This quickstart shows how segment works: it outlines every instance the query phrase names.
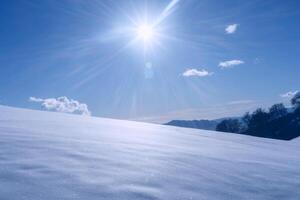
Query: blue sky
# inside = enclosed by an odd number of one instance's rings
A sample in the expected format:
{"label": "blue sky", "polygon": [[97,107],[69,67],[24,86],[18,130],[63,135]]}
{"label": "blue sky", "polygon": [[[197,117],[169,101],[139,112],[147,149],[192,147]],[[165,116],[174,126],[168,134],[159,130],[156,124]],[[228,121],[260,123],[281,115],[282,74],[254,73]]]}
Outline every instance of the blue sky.
{"label": "blue sky", "polygon": [[[0,103],[6,105],[38,109],[45,99],[51,98],[66,97],[81,105],[86,104],[92,115],[96,116],[157,122],[163,122],[174,119],[216,118],[237,115],[260,106],[265,107],[277,102],[287,102],[288,98],[281,96],[286,93],[300,90],[300,63],[299,59],[300,45],[300,2],[296,0],[283,1],[279,0],[259,0],[255,1],[233,0],[224,1],[210,0],[192,0],[154,1],[130,0],[126,1],[74,0],[3,0],[0,9]],[[156,23],[151,40],[146,42],[137,37],[137,28],[144,24]],[[36,101],[29,101],[29,97],[34,97]]]}

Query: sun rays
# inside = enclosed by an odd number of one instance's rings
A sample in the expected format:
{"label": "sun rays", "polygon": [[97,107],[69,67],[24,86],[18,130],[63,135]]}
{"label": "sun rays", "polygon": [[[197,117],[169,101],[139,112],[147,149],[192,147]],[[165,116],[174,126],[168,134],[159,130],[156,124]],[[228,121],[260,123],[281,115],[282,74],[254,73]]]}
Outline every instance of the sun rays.
{"label": "sun rays", "polygon": [[143,40],[145,42],[152,42],[150,41],[156,38],[153,38],[155,34],[155,32],[154,28],[150,25],[146,24],[142,24],[137,27],[137,36],[138,38]]}

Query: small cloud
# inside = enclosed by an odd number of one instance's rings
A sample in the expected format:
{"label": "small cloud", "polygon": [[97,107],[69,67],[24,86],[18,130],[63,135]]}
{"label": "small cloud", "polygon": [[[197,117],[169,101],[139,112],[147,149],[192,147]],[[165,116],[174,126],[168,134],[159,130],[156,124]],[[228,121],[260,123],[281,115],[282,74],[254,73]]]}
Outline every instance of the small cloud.
{"label": "small cloud", "polygon": [[205,76],[209,76],[213,74],[213,72],[209,72],[205,70],[189,69],[187,69],[182,75],[186,77],[195,76],[203,77]]}
{"label": "small cloud", "polygon": [[31,97],[30,96],[29,101],[32,102],[40,103],[41,105],[44,109],[54,111],[66,113],[73,113],[90,116],[91,114],[92,113],[88,110],[88,106],[85,104],[72,99],[68,99],[67,97],[63,96],[64,97],[52,98],[43,99],[41,98]]}
{"label": "small cloud", "polygon": [[244,61],[240,60],[231,60],[229,61],[224,61],[219,63],[219,67],[223,68],[221,69],[229,68],[233,68],[235,66],[239,65],[244,64]]}
{"label": "small cloud", "polygon": [[225,30],[227,34],[232,34],[236,32],[238,25],[239,24],[230,24],[232,25],[228,25]]}
{"label": "small cloud", "polygon": [[292,98],[299,92],[297,91],[289,91],[285,93],[280,95],[280,97],[285,98],[291,99]]}

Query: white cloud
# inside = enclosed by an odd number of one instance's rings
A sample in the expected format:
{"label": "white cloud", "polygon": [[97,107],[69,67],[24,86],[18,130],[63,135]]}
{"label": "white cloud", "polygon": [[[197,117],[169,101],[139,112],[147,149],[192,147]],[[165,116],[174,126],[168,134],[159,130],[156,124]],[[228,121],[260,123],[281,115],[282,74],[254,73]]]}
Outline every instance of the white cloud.
{"label": "white cloud", "polygon": [[299,92],[297,91],[289,91],[285,93],[280,95],[282,98],[292,98]]}
{"label": "white cloud", "polygon": [[239,24],[230,24],[232,25],[228,25],[225,30],[227,34],[232,34],[236,32],[238,25]]}
{"label": "white cloud", "polygon": [[219,63],[219,66],[223,69],[227,68],[231,68],[238,65],[244,64],[244,61],[240,60],[231,60],[229,61],[224,61]]}
{"label": "white cloud", "polygon": [[209,72],[205,70],[189,69],[187,69],[182,75],[186,77],[195,76],[203,77],[205,76],[209,76],[213,74],[213,72]]}
{"label": "white cloud", "polygon": [[50,110],[59,112],[70,113],[74,113],[84,115],[91,115],[91,113],[88,109],[88,106],[85,104],[72,99],[68,99],[67,97],[63,96],[64,97],[53,98],[41,99],[43,98],[30,97],[29,100],[31,102],[41,103],[42,107],[47,110]]}

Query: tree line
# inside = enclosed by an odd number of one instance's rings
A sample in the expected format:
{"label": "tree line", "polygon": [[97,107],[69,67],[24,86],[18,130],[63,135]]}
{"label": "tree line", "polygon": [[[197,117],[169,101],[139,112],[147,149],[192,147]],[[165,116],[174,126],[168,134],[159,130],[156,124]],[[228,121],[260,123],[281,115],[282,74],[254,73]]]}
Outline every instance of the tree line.
{"label": "tree line", "polygon": [[226,119],[220,122],[216,127],[216,131],[228,132],[249,135],[261,137],[278,139],[289,140],[300,136],[300,91],[291,99],[292,108],[288,109],[281,103],[273,105],[267,110],[260,108],[251,113],[247,112],[241,119]]}

